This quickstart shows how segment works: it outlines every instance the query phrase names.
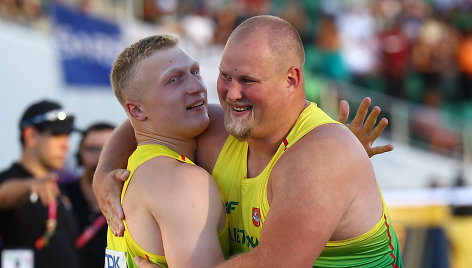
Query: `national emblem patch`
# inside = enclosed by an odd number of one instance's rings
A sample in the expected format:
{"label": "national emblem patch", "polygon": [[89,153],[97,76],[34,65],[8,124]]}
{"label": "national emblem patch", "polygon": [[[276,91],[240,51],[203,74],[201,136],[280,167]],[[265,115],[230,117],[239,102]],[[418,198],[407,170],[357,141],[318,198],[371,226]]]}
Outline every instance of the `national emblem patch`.
{"label": "national emblem patch", "polygon": [[252,220],[255,227],[259,227],[260,225],[260,220],[261,222],[260,215],[260,209],[258,208],[253,208],[252,213]]}

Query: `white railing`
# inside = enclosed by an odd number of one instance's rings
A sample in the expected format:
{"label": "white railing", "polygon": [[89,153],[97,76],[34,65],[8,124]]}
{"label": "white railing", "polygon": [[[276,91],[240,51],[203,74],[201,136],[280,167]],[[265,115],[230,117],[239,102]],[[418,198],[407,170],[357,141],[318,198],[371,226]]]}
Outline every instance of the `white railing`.
{"label": "white railing", "polygon": [[[461,160],[466,164],[472,164],[472,118],[467,118],[456,115],[446,111],[415,103],[349,84],[322,78],[320,78],[325,86],[320,91],[320,103],[327,112],[331,115],[336,115],[338,110],[338,104],[340,99],[345,99],[349,101],[351,109],[352,117],[355,110],[364,97],[369,96],[372,100],[372,105],[378,105],[382,110],[382,115],[386,116],[389,120],[389,125],[384,136],[389,138],[394,141],[425,149]],[[445,114],[448,122],[442,126],[450,133],[454,133],[460,140],[460,146],[459,150],[449,150],[442,148],[436,147],[435,144],[420,140],[411,135],[411,123],[414,112],[419,110],[428,110],[433,113],[441,114]]]}

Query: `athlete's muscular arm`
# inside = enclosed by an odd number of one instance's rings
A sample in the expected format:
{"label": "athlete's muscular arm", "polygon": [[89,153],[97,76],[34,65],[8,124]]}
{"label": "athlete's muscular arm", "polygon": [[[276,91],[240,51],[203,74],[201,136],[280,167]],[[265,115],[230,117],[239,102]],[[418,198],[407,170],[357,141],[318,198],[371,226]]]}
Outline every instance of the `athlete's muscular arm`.
{"label": "athlete's muscular arm", "polygon": [[136,147],[136,140],[134,135],[134,131],[129,121],[125,120],[123,124],[114,130],[104,147],[101,153],[96,171],[93,180],[93,190],[99,204],[101,210],[107,219],[108,224],[115,235],[122,236],[124,228],[122,221],[124,214],[120,202],[120,197],[123,181],[127,179],[129,173],[125,169],[128,158]]}
{"label": "athlete's muscular arm", "polygon": [[239,255],[224,263],[221,267],[311,267],[329,240],[340,240],[352,238],[364,233],[371,229],[381,217],[382,205],[373,170],[367,155],[353,135],[340,125],[328,124],[317,128],[288,149],[275,166],[269,179],[268,194],[270,209],[264,222],[258,246],[248,253]]}
{"label": "athlete's muscular arm", "polygon": [[[213,267],[222,262],[224,259],[218,238],[218,224],[225,216],[222,202],[218,188],[209,174],[201,168],[188,164],[180,163],[172,159],[176,163],[158,163],[152,158],[151,162],[143,164],[136,172],[127,190],[124,201],[124,209],[127,214],[127,225],[132,236],[141,247],[145,248],[139,239],[146,240],[149,245],[157,240],[153,234],[153,230],[159,230],[163,248],[165,249],[165,256],[169,267]],[[135,211],[140,211],[149,215],[147,224]],[[134,205],[128,201],[134,201],[127,198],[135,199]],[[159,178],[155,179],[158,173]]]}

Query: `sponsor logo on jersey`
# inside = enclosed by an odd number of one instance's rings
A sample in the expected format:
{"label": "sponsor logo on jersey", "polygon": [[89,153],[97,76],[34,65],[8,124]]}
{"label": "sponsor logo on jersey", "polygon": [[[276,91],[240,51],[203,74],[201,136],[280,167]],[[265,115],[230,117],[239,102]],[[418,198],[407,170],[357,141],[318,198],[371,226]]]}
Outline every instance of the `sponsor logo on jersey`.
{"label": "sponsor logo on jersey", "polygon": [[105,257],[105,263],[104,267],[107,268],[127,268],[126,259],[126,253],[117,251],[106,248]]}
{"label": "sponsor logo on jersey", "polygon": [[237,206],[239,203],[240,202],[233,201],[229,201],[225,203],[226,211],[226,213],[229,215],[230,214],[232,210],[235,210]]}

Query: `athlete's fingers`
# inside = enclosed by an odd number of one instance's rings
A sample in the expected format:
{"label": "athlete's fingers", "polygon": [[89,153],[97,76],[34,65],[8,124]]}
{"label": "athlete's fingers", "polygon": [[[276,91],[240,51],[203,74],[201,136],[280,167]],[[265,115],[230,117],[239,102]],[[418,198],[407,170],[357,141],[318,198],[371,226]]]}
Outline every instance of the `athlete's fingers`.
{"label": "athlete's fingers", "polygon": [[371,103],[371,99],[369,97],[365,97],[359,106],[355,116],[351,123],[351,124],[362,125],[367,114],[368,110],[369,107]]}
{"label": "athlete's fingers", "polygon": [[372,110],[368,116],[364,123],[364,128],[367,133],[368,133],[371,131],[375,124],[380,113],[381,112],[380,107],[376,106],[374,106]]}
{"label": "athlete's fingers", "polygon": [[348,118],[349,114],[349,105],[347,101],[345,100],[341,100],[340,103],[338,118],[338,122],[345,124]]}
{"label": "athlete's fingers", "polygon": [[375,155],[380,154],[391,151],[395,148],[394,147],[392,144],[387,144],[389,145],[378,146],[374,147],[370,150],[369,157],[371,157]]}
{"label": "athlete's fingers", "polygon": [[106,196],[106,201],[107,205],[104,212],[104,215],[107,219],[107,221],[111,229],[111,230],[115,236],[123,236],[124,232],[124,225],[122,221],[125,218],[124,213],[119,199],[117,200],[115,196],[110,194]]}
{"label": "athlete's fingers", "polygon": [[123,184],[122,177],[123,179],[123,170],[118,170],[118,169],[106,174],[104,178],[100,182],[100,187],[94,187],[94,193],[97,199],[100,208],[103,214],[107,220],[107,222],[112,232],[117,236],[122,236],[124,232],[124,225],[122,221],[125,217],[120,201],[120,197]]}
{"label": "athlete's fingers", "polygon": [[116,179],[123,182],[127,180],[130,174],[128,170],[124,169],[117,169],[113,171],[113,174],[115,178]]}
{"label": "athlete's fingers", "polygon": [[384,130],[388,124],[388,120],[386,118],[382,118],[375,128],[372,131],[369,136],[369,138],[372,143],[379,137],[380,137]]}

